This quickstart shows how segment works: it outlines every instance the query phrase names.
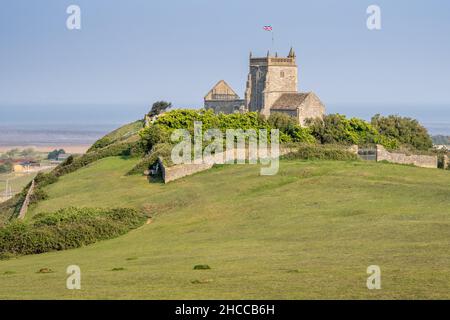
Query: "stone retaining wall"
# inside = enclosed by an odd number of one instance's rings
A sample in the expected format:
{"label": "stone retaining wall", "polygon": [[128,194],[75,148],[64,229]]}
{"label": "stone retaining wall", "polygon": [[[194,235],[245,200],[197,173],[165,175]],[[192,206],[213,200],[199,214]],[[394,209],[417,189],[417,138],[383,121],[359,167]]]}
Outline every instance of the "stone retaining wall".
{"label": "stone retaining wall", "polygon": [[35,181],[33,180],[28,191],[24,201],[21,207],[18,217],[18,219],[22,220],[24,219],[27,212],[30,201],[31,196],[33,193],[35,185]]}
{"label": "stone retaining wall", "polygon": [[381,145],[377,145],[377,161],[383,161],[383,160],[394,163],[403,164],[411,164],[419,167],[430,168],[437,168],[438,162],[437,156],[419,155],[408,155],[401,153],[392,153],[388,151]]}
{"label": "stone retaining wall", "polygon": [[[199,164],[181,164],[168,167],[164,165],[160,157],[158,160],[164,182],[167,183],[181,178],[187,176],[200,172],[205,171],[212,168],[214,164],[212,157],[204,159],[203,163]],[[234,159],[246,160],[248,157],[248,150],[235,149],[230,152],[234,152]],[[288,153],[292,150],[288,148],[280,148],[280,156]],[[219,156],[225,160],[226,152],[222,152]],[[238,155],[246,155],[242,157]]]}

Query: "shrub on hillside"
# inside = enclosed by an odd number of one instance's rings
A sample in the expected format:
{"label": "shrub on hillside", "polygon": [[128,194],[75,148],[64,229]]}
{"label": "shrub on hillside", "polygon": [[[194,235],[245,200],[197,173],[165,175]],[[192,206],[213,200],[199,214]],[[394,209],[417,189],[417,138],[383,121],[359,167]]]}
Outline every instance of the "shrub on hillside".
{"label": "shrub on hillside", "polygon": [[202,123],[202,130],[205,131],[209,129],[218,129],[224,132],[228,129],[236,129],[247,130],[252,129],[257,132],[261,129],[266,129],[268,133],[268,137],[270,142],[270,129],[280,129],[280,142],[288,142],[292,141],[310,143],[315,141],[308,128],[303,128],[299,126],[294,118],[284,114],[273,114],[267,121],[264,116],[256,112],[225,114],[216,114],[211,110],[201,110],[181,109],[168,112],[162,115],[151,125],[141,130],[140,135],[142,140],[148,151],[155,145],[161,143],[170,143],[170,135],[176,129],[187,129],[193,136],[194,126],[194,122],[198,121]]}
{"label": "shrub on hillside", "polygon": [[401,143],[412,147],[418,150],[429,150],[433,145],[432,139],[426,128],[421,125],[417,120],[405,117],[401,117],[396,115],[392,115],[385,117],[378,114],[372,118],[371,122],[372,126],[378,130],[383,135],[391,139],[396,139]]}
{"label": "shrub on hillside", "polygon": [[295,118],[284,113],[276,112],[275,113],[271,113],[267,120],[270,126],[274,128],[278,128],[279,130],[284,132],[288,130],[288,128],[289,128],[298,124],[298,122]]}
{"label": "shrub on hillside", "polygon": [[323,116],[323,119],[313,119],[309,120],[309,123],[312,134],[317,140],[323,144],[354,144],[358,145],[377,144],[381,144],[390,149],[398,148],[398,142],[396,139],[384,136],[384,137],[369,123],[363,120],[356,118],[347,119],[344,115],[336,114],[331,114]]}
{"label": "shrub on hillside", "polygon": [[121,208],[111,209],[71,208],[66,208],[53,213],[46,213],[38,214],[29,221],[15,221],[0,229],[0,255],[16,255],[35,254],[52,251],[62,250],[80,247],[86,245],[102,240],[113,238],[121,235],[144,224],[147,218],[144,214],[132,209]]}
{"label": "shrub on hillside", "polygon": [[154,124],[147,127],[142,130],[141,130],[140,134],[143,146],[145,146],[146,151],[147,150],[151,150],[153,146],[154,146],[161,143],[166,143],[170,142],[170,136],[168,130],[163,128],[159,125],[158,124]]}
{"label": "shrub on hillside", "polygon": [[344,161],[353,160],[357,160],[359,159],[357,155],[347,150],[345,147],[337,145],[323,145],[301,144],[293,144],[289,146],[293,151],[282,157],[282,159],[289,159],[320,160],[340,160]]}

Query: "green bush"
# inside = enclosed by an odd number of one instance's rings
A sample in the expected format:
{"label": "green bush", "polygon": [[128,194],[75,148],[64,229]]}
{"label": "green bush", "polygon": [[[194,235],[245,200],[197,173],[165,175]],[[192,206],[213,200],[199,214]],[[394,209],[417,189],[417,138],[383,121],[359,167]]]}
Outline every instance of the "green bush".
{"label": "green bush", "polygon": [[224,132],[228,129],[236,129],[247,130],[252,129],[257,132],[261,129],[267,130],[268,134],[268,141],[270,141],[270,129],[280,129],[280,142],[288,142],[293,141],[298,142],[313,143],[315,140],[308,128],[302,128],[297,124],[297,120],[287,115],[279,113],[271,115],[266,121],[264,116],[256,112],[225,114],[216,114],[211,110],[203,110],[181,109],[171,111],[163,114],[151,125],[141,130],[140,135],[144,145],[146,146],[147,151],[150,151],[154,145],[161,143],[170,143],[170,135],[176,129],[186,129],[193,135],[195,121],[202,122],[202,127],[203,131],[210,129],[218,129]]}
{"label": "green bush", "polygon": [[357,155],[345,149],[345,147],[337,145],[325,145],[298,144],[288,146],[294,150],[294,151],[282,157],[282,159],[290,159],[321,160],[340,160],[344,161],[353,160],[357,160],[359,159]]}
{"label": "green bush", "polygon": [[13,167],[12,163],[10,162],[6,162],[2,164],[0,164],[0,173],[10,173],[12,171]]}
{"label": "green bush", "polygon": [[290,128],[298,124],[298,122],[295,118],[284,113],[276,112],[272,113],[271,113],[267,120],[267,121],[271,127],[276,128],[283,132],[285,132]]}
{"label": "green bush", "polygon": [[336,114],[332,114],[323,116],[323,119],[315,119],[309,120],[309,123],[312,134],[317,140],[323,144],[354,144],[358,145],[377,144],[381,144],[390,149],[394,149],[399,146],[398,141],[394,138],[383,136],[369,123],[361,119],[355,118],[347,119],[344,115]]}
{"label": "green bush", "polygon": [[53,251],[75,248],[90,244],[102,240],[113,238],[121,235],[144,224],[147,218],[144,214],[132,209],[121,208],[111,209],[73,208],[66,208],[53,213],[42,213],[37,215],[30,220],[25,222],[16,220],[0,229],[0,256],[35,254]]}
{"label": "green bush", "polygon": [[418,150],[427,150],[432,148],[433,144],[431,136],[428,133],[427,129],[421,125],[417,120],[405,117],[401,117],[396,115],[392,115],[385,117],[378,114],[372,118],[371,122],[372,126],[378,130],[383,135],[391,139],[396,139],[402,144],[409,146]]}
{"label": "green bush", "polygon": [[170,139],[169,130],[168,130],[157,124],[155,124],[147,127],[142,130],[141,130],[140,134],[142,142],[142,143],[145,147],[146,150],[151,150],[153,146],[154,146],[160,143],[166,143],[170,142]]}

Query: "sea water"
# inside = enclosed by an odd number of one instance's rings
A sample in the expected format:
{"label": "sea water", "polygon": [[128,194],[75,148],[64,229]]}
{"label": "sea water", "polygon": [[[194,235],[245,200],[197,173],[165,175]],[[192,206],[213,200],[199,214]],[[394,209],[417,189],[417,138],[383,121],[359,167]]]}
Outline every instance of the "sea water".
{"label": "sea water", "polygon": [[[149,111],[150,107],[144,104],[124,104],[122,105],[62,105],[42,106],[30,105],[0,106],[0,147],[15,146],[48,146],[89,145],[107,133],[125,124],[138,119],[142,119],[144,114]],[[326,105],[328,113],[341,113],[350,117],[354,116],[368,120],[376,113],[384,115],[397,114],[418,119],[429,131],[433,135],[441,134],[450,136],[450,106],[441,105],[437,106],[372,105],[360,104],[330,104]]]}

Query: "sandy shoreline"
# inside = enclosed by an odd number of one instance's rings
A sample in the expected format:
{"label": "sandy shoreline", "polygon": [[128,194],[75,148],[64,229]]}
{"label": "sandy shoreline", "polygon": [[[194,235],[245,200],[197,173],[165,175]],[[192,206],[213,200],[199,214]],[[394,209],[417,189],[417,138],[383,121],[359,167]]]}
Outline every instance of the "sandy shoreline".
{"label": "sandy shoreline", "polygon": [[22,150],[26,148],[32,148],[40,152],[48,152],[52,151],[56,149],[64,149],[67,153],[71,153],[80,154],[84,153],[88,150],[91,145],[89,144],[84,144],[80,145],[55,145],[47,146],[43,145],[35,146],[31,145],[27,146],[0,146],[0,153],[5,152],[12,149],[17,149],[15,148]]}

